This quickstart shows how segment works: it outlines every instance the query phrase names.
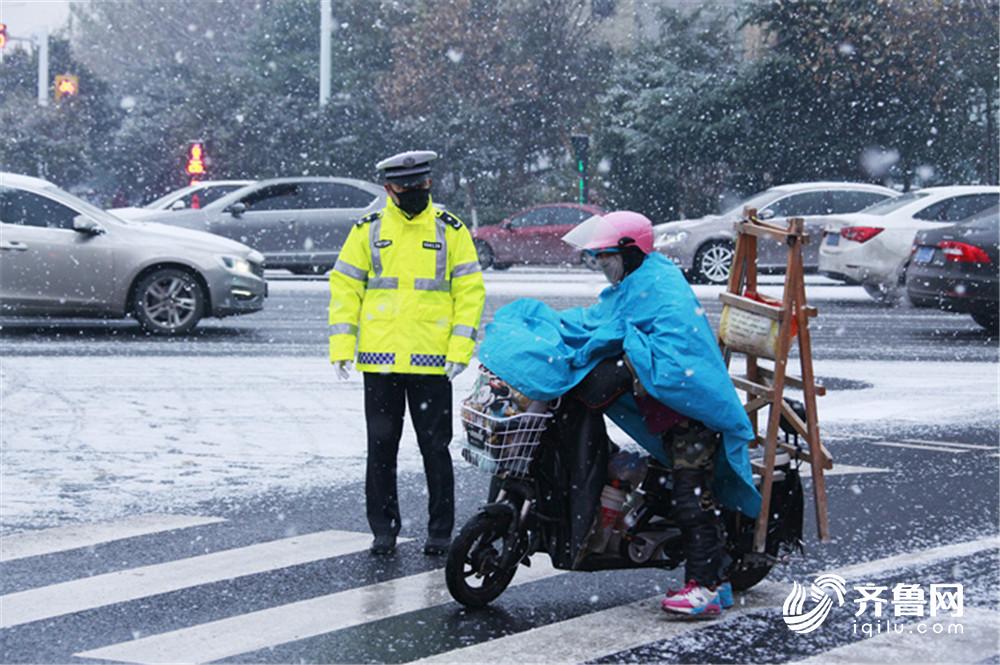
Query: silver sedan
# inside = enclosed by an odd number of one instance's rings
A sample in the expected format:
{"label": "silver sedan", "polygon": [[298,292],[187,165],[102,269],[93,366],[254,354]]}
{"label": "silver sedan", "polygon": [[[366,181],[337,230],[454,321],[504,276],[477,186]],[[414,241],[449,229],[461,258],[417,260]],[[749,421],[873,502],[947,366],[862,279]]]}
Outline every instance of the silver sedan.
{"label": "silver sedan", "polygon": [[265,256],[267,268],[285,268],[295,273],[325,273],[334,265],[341,247],[354,223],[363,216],[385,206],[386,194],[382,187],[366,181],[342,178],[316,177],[297,177],[262,180],[231,193],[198,210],[167,211],[155,217],[145,217],[161,223],[209,232],[239,241],[261,252]]}
{"label": "silver sedan", "polygon": [[259,311],[263,306],[268,286],[263,278],[263,256],[241,244],[209,234],[150,223],[128,222],[107,213],[41,179],[0,172],[0,316],[118,317],[133,316],[150,334],[175,335],[190,332],[204,315],[218,317]]}

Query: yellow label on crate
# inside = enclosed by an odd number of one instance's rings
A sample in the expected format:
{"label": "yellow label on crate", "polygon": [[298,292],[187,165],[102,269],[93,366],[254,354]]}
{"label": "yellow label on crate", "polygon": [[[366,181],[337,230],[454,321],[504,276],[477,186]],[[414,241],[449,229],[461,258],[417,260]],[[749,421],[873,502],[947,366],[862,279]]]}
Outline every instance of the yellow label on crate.
{"label": "yellow label on crate", "polygon": [[776,357],[779,322],[768,317],[725,305],[722,311],[719,330],[720,337],[724,344],[733,350],[748,353],[773,359]]}

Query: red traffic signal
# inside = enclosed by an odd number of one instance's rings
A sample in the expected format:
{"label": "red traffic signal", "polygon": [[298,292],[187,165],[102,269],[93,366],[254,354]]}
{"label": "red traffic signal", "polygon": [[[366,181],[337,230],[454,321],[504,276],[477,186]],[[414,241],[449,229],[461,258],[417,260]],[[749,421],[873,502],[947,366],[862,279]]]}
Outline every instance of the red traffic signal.
{"label": "red traffic signal", "polygon": [[6,44],[8,40],[7,29],[7,25],[4,23],[0,23],[0,49],[2,49]]}
{"label": "red traffic signal", "polygon": [[206,171],[204,146],[202,142],[190,142],[188,150],[188,156],[185,171],[188,175],[196,177],[204,175]]}

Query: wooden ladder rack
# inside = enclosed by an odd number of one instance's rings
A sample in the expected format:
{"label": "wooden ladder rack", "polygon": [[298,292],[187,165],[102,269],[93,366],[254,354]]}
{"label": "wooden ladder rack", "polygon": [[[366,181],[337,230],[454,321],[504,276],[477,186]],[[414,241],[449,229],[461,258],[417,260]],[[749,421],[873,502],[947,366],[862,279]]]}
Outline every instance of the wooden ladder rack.
{"label": "wooden ladder rack", "polygon": [[[829,529],[824,471],[833,467],[832,457],[820,441],[816,397],[825,395],[825,389],[815,384],[808,324],[818,311],[807,305],[805,287],[802,248],[807,241],[802,218],[792,218],[785,227],[758,220],[755,209],[744,209],[743,219],[736,223],[737,239],[727,290],[719,295],[724,307],[719,330],[719,343],[728,368],[734,352],[746,356],[746,375],[731,375],[735,387],[747,394],[746,408],[756,435],[751,447],[764,446],[763,464],[753,468],[761,474],[762,505],[754,530],[754,552],[765,552],[768,519],[776,456],[779,449],[808,462],[811,467],[818,536],[821,542],[829,542]],[[788,251],[783,294],[780,304],[757,294],[757,242],[760,237],[787,245]],[[782,416],[808,443],[808,451],[778,440]],[[784,400],[785,387],[801,390],[804,396],[805,422]],[[785,371],[793,338],[798,341],[801,377],[792,376]],[[760,437],[758,412],[765,406],[769,407],[766,432]],[[759,365],[762,358],[774,361],[773,369]]]}

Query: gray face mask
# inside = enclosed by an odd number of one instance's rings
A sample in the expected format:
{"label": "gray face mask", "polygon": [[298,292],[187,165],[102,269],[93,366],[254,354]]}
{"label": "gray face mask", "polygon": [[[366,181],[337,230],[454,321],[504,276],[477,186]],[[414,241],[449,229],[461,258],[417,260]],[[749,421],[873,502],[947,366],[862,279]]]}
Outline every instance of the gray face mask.
{"label": "gray face mask", "polygon": [[624,268],[623,258],[621,254],[607,254],[596,257],[598,264],[605,276],[612,285],[617,285],[623,280],[625,271]]}

